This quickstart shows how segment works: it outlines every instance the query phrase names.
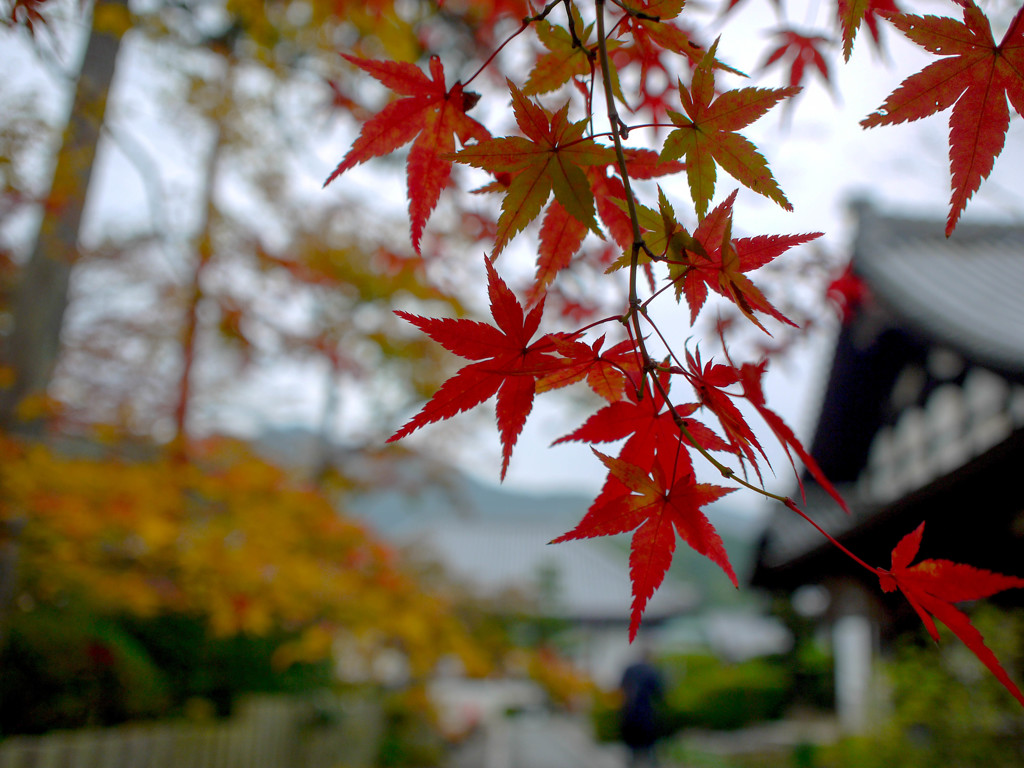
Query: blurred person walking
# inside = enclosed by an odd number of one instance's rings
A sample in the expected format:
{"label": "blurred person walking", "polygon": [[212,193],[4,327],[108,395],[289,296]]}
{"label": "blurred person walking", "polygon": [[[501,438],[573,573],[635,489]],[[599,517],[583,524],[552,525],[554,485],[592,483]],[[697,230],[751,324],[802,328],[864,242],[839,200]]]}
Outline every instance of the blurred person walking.
{"label": "blurred person walking", "polygon": [[621,736],[630,751],[629,765],[635,768],[641,766],[657,766],[656,743],[662,732],[660,718],[664,693],[664,686],[661,674],[651,662],[650,648],[642,647],[640,660],[628,666],[623,674],[620,686],[623,696],[623,702],[620,717]]}

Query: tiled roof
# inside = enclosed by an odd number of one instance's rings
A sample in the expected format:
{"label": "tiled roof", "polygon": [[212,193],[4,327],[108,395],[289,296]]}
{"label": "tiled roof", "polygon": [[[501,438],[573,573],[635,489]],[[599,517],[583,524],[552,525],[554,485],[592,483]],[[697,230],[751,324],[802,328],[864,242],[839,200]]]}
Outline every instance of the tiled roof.
{"label": "tiled roof", "polygon": [[[808,488],[805,510],[830,534],[868,546],[867,532],[897,521],[888,519],[902,509],[917,521],[914,498],[941,499],[949,479],[931,477],[927,487],[907,489],[901,498],[882,498],[870,492],[862,481],[868,446],[881,425],[895,374],[923,349],[939,348],[955,352],[966,364],[987,369],[1009,380],[1024,384],[1024,225],[960,225],[948,240],[941,221],[890,216],[863,202],[853,205],[858,220],[851,265],[868,290],[870,302],[851,328],[842,331],[811,452],[832,479],[842,481],[841,491],[852,509],[849,517],[813,483]],[[782,586],[800,578],[801,563],[820,563],[829,546],[811,526],[785,510],[770,517],[762,540],[753,582],[766,586]],[[987,460],[969,451],[963,454],[977,475]],[[943,470],[967,478],[964,466]]]}
{"label": "tiled roof", "polygon": [[968,360],[1018,380],[1024,379],[1024,225],[960,225],[947,240],[940,221],[885,216],[866,203],[857,204],[858,230],[854,245],[853,268],[868,285],[875,300],[891,313],[908,330],[931,342],[950,347]]}

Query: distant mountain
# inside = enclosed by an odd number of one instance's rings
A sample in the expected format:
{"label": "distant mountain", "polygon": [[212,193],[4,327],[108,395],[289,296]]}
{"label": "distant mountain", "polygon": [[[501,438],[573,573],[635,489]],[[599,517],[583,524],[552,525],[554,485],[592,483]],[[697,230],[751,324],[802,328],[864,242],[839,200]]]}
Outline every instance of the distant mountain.
{"label": "distant mountain", "polygon": [[381,490],[355,497],[352,501],[351,511],[369,522],[385,535],[400,535],[445,521],[493,521],[533,523],[540,521],[560,524],[566,530],[576,524],[586,511],[592,499],[582,495],[550,493],[538,494],[504,489],[482,483],[467,475],[453,471],[452,475],[441,483],[426,485],[413,491]]}
{"label": "distant mountain", "polygon": [[[469,572],[487,565],[481,554],[492,536],[515,542],[525,560],[545,559],[557,564],[560,558],[577,557],[570,548],[579,546],[618,565],[627,580],[629,536],[610,537],[547,547],[547,541],[575,526],[586,512],[593,498],[579,493],[531,493],[484,483],[455,469],[441,470],[411,456],[406,465],[388,470],[395,480],[390,487],[350,496],[346,500],[346,512],[364,520],[385,537],[405,544],[433,536],[436,553],[447,561],[462,557],[464,569],[456,562],[447,563],[456,571]],[[695,589],[702,607],[745,605],[751,597],[747,589],[736,591],[718,566],[687,547],[677,547],[668,580]],[[269,459],[294,466],[313,465],[327,458],[350,465],[360,460],[358,452],[335,445],[324,445],[315,433],[298,428],[266,432],[256,446]],[[705,510],[718,530],[741,584],[752,568],[758,532],[746,516],[720,502]],[[455,542],[475,541],[476,552],[461,553]],[[510,552],[503,553],[504,564],[494,570],[508,571]]]}

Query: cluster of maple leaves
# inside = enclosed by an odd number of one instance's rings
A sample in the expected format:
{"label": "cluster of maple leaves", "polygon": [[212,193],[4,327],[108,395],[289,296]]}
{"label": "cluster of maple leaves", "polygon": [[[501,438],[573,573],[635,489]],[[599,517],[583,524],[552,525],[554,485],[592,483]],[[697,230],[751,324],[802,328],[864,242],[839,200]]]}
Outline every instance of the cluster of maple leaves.
{"label": "cluster of maple leaves", "polygon": [[[554,0],[543,7],[525,7],[521,24],[494,52],[531,28],[542,46],[522,85],[504,80],[518,133],[497,137],[469,114],[481,98],[467,86],[497,60],[492,56],[470,80],[449,85],[440,59],[430,59],[429,77],[415,64],[343,56],[398,95],[369,120],[327,183],[358,164],[412,144],[406,165],[412,245],[419,251],[427,221],[459,164],[485,171],[492,180],[478,191],[502,195],[486,270],[492,324],[466,319],[440,319],[397,313],[450,351],[468,361],[391,440],[495,398],[504,474],[537,394],[583,381],[606,403],[578,429],[560,439],[595,444],[622,441],[617,456],[594,451],[609,473],[601,490],[580,524],[554,541],[632,533],[630,560],[633,599],[630,638],[635,636],[646,604],[665,576],[678,538],[716,563],[737,584],[727,552],[702,508],[742,485],[776,499],[804,517],[796,503],[763,490],[760,480],[768,456],[737,402],[748,402],[784,448],[845,510],[847,506],[787,425],[766,403],[762,383],[768,362],[704,361],[698,349],[678,354],[648,313],[649,303],[666,294],[687,303],[691,327],[713,291],[764,332],[766,320],[790,323],[747,275],[790,249],[818,238],[821,233],[735,237],[733,222],[737,189],[712,208],[720,169],[744,187],[790,210],[790,204],[760,151],[739,132],[799,91],[809,64],[828,80],[829,69],[819,49],[825,38],[783,28],[765,63],[790,62],[788,87],[721,89],[716,73],[737,71],[717,58],[717,42],[705,48],[694,41],[683,20],[683,0]],[[995,43],[986,15],[970,0],[958,0],[963,19],[901,14],[890,0],[839,0],[837,10],[847,60],[862,24],[878,41],[878,20],[885,19],[909,39],[942,58],[909,78],[862,125],[872,127],[922,118],[952,106],[950,145],[952,188],[947,235],[1001,151],[1009,119],[1008,103],[1024,115],[1024,8],[1017,13],[1001,43]],[[895,547],[890,570],[871,566],[832,541],[880,579],[883,590],[900,589],[936,638],[934,616],[960,637],[1023,705],[1024,697],[954,603],[1024,585],[1024,580],[934,559],[913,565],[924,524]],[[612,272],[628,269],[629,287],[619,313],[579,329],[539,333],[547,291],[564,268],[591,257],[583,242],[590,234],[608,244],[612,257],[595,265]],[[523,306],[498,274],[493,262],[535,220],[540,220],[535,278]],[[687,180],[696,225],[685,227],[661,186],[650,206],[642,204],[633,186],[678,174]],[[697,481],[693,461],[706,460],[731,484],[727,487]],[[624,145],[637,127],[660,139],[660,149]],[[565,87],[581,96],[550,108],[537,98]],[[592,334],[603,323],[625,331],[625,340],[614,344]],[[670,88],[648,86],[655,70],[669,76]],[[665,348],[659,358],[648,347],[654,336]],[[596,93],[603,93],[606,109],[595,108]],[[626,94],[627,73],[637,92]],[[731,457],[736,469],[715,456]],[[644,276],[650,292],[640,294]]]}

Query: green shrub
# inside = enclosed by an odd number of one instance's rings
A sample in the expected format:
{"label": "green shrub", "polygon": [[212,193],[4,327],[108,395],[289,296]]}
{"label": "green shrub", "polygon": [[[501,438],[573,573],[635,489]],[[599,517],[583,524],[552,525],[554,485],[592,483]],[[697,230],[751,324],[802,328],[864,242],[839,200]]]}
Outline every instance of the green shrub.
{"label": "green shrub", "polygon": [[668,707],[675,728],[694,727],[722,730],[736,729],[749,723],[779,718],[783,714],[789,698],[792,681],[786,671],[778,666],[762,660],[753,660],[736,664],[707,666],[686,676],[683,682],[672,687],[667,698]]}
{"label": "green shrub", "polygon": [[[1019,704],[963,644],[943,628],[942,642],[937,646],[924,635],[901,643],[890,662],[883,667],[891,692],[891,707],[876,733],[856,739],[847,739],[826,750],[819,764],[831,768],[926,768],[952,766],[960,768],[1018,768],[1024,764],[1024,721]],[[1020,684],[1020,672],[1024,665],[1024,612],[1002,612],[990,606],[980,606],[972,615],[972,621],[1012,677]]]}
{"label": "green shrub", "polygon": [[[717,730],[731,730],[752,723],[781,717],[792,697],[792,677],[779,664],[764,660],[753,660],[736,664],[726,664],[708,654],[677,654],[663,657],[658,662],[666,681],[666,698],[662,714],[662,730],[667,735],[685,728],[703,728]],[[602,741],[613,741],[619,738],[619,713],[612,700],[599,699],[591,709],[591,720],[596,738]]]}
{"label": "green shrub", "polygon": [[596,697],[591,707],[590,714],[591,723],[595,739],[603,743],[618,742],[621,738],[619,709],[615,704],[613,697]]}
{"label": "green shrub", "polygon": [[12,617],[6,644],[0,657],[0,718],[4,733],[39,733],[54,729],[111,725],[128,720],[156,717],[165,711],[169,700],[167,679],[152,662],[143,647],[115,624],[74,608],[63,610],[41,607],[28,612],[17,612]]}
{"label": "green shrub", "polygon": [[414,688],[390,693],[385,699],[383,731],[380,738],[376,763],[381,768],[423,768],[441,765],[445,757],[444,744],[429,704],[422,691]]}

